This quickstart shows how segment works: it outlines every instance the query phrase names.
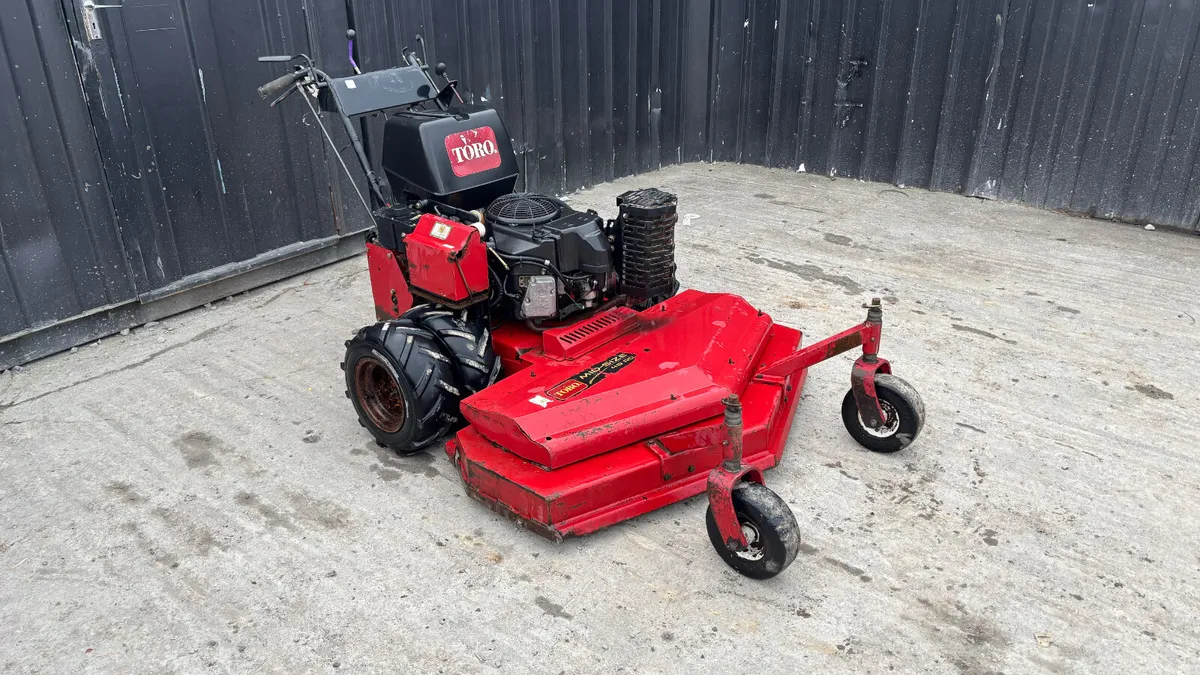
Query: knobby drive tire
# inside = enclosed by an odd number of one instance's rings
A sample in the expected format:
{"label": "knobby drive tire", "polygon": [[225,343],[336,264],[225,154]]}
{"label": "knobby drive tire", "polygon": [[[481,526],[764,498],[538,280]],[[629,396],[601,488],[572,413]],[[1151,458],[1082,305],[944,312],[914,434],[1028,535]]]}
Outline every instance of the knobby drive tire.
{"label": "knobby drive tire", "polygon": [[490,333],[481,312],[466,310],[456,312],[434,305],[423,305],[407,312],[404,316],[434,333],[441,341],[446,353],[452,357],[456,368],[457,382],[462,388],[464,397],[478,392],[494,383],[499,377],[501,368],[500,360],[493,350]]}
{"label": "knobby drive tire", "polygon": [[379,323],[362,329],[346,345],[346,357],[342,367],[345,372],[347,392],[361,423],[379,443],[401,454],[413,454],[427,448],[458,423],[458,404],[463,392],[456,386],[453,365],[436,336],[421,326],[404,319]]}

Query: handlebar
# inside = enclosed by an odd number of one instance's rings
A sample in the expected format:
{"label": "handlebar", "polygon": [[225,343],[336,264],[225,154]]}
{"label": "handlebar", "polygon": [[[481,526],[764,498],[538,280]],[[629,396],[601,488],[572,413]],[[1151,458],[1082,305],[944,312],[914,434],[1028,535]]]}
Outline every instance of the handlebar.
{"label": "handlebar", "polygon": [[269,82],[258,88],[259,95],[264,99],[275,97],[285,91],[304,75],[304,71],[294,71]]}

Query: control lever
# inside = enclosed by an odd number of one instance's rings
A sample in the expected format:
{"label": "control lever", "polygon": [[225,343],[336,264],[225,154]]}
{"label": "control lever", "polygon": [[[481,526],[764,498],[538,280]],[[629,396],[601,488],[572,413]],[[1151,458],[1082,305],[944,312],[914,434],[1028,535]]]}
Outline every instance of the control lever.
{"label": "control lever", "polygon": [[[457,81],[451,80],[447,74],[448,69],[445,63],[439,62],[434,69],[435,74],[445,80],[449,89],[451,89],[461,105],[465,103],[461,96],[457,90]],[[440,94],[439,99],[443,97]]]}
{"label": "control lever", "polygon": [[355,59],[354,54],[356,31],[352,29],[346,30],[346,36],[348,40],[348,49],[349,61],[356,75],[361,75],[362,73]]}

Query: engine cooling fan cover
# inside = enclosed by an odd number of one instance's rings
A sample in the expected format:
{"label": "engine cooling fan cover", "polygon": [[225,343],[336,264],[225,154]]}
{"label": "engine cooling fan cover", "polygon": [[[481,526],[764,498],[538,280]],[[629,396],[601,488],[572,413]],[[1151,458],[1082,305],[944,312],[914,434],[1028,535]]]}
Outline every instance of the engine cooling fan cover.
{"label": "engine cooling fan cover", "polygon": [[537,225],[555,220],[561,213],[560,203],[551,197],[534,193],[512,193],[498,198],[487,207],[486,214],[488,221],[510,225]]}

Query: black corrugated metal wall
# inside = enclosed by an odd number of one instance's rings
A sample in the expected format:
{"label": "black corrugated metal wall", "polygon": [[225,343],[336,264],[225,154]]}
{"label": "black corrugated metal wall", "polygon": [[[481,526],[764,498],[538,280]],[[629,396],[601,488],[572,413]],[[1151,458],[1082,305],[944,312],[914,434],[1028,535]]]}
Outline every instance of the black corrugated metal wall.
{"label": "black corrugated metal wall", "polygon": [[126,302],[144,302],[208,280],[239,273],[300,242],[329,240],[365,224],[343,181],[331,182],[330,157],[296,105],[271,113],[255,98],[253,87],[274,73],[252,58],[268,51],[310,49],[334,75],[349,72],[344,33],[351,15],[358,31],[359,64],[370,70],[400,64],[400,49],[425,35],[431,60],[448,62],[468,98],[498,107],[519,151],[527,188],[560,193],[669,164],[693,161],[733,161],[924,187],[1194,231],[1200,230],[1200,56],[1200,0],[393,0],[127,0],[123,9],[100,12],[103,40],[90,40],[80,24],[81,0],[12,0],[0,15],[0,120],[17,132],[0,137],[0,337]]}
{"label": "black corrugated metal wall", "polygon": [[430,59],[447,61],[470,94],[499,107],[523,156],[529,186],[559,193],[668,164],[701,160],[745,162],[1024,202],[1032,205],[1197,231],[1200,227],[1200,176],[1195,169],[1200,142],[1200,1],[1191,0],[592,0],[559,3],[532,0],[352,0],[364,61],[372,69],[400,62],[399,51],[422,32],[429,42]]}

